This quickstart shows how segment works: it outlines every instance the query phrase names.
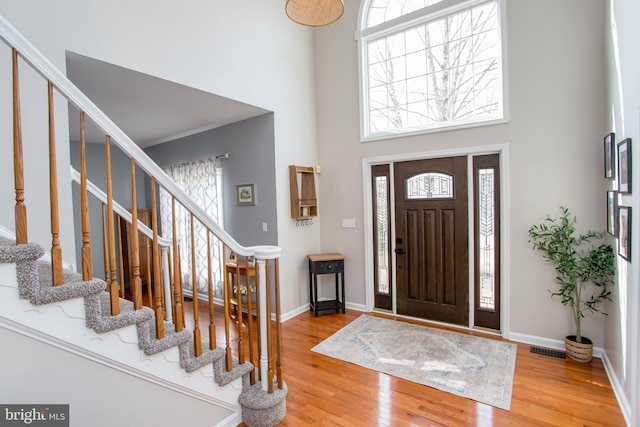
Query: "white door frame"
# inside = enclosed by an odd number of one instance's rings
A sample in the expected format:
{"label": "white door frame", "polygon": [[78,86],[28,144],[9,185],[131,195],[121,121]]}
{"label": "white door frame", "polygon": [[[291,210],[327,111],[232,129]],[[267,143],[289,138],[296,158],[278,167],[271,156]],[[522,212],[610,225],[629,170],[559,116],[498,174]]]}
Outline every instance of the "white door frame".
{"label": "white door frame", "polygon": [[[509,238],[510,223],[509,210],[509,190],[508,145],[504,144],[401,154],[363,158],[362,162],[363,172],[364,233],[365,277],[365,303],[367,311],[372,311],[374,307],[373,273],[374,265],[373,240],[372,201],[371,165],[390,163],[390,188],[391,204],[390,209],[391,223],[395,224],[393,163],[413,160],[460,156],[467,156],[470,165],[473,156],[488,154],[499,154],[500,178],[500,227],[500,243],[501,251],[500,274],[501,280],[500,301],[501,337],[509,339],[510,323],[509,297],[510,293],[510,266],[506,255],[510,253]],[[470,309],[469,323],[465,329],[472,329],[474,322],[474,266],[470,261],[469,270],[469,305]],[[396,303],[396,296],[395,257],[391,256],[391,272],[392,281],[393,307],[393,314],[397,316]],[[473,260],[474,248],[473,215],[469,214],[469,259]],[[468,191],[470,212],[473,208],[473,201],[474,191]],[[469,182],[473,184],[473,167],[468,167]],[[391,242],[395,242],[395,230],[392,226],[391,235]]]}

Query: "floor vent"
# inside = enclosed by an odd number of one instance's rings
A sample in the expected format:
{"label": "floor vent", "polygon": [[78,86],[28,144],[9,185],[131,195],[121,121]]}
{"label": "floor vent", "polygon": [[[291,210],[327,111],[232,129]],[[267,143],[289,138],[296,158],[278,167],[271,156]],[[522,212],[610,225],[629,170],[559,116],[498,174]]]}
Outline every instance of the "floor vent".
{"label": "floor vent", "polygon": [[548,349],[532,346],[530,348],[530,352],[543,355],[559,358],[565,359],[566,355],[564,351],[561,351]]}

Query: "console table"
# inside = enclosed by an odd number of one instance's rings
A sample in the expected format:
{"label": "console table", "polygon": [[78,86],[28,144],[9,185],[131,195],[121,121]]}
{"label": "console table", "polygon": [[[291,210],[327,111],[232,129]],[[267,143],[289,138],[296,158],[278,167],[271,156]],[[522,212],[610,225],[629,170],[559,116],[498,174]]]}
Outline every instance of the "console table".
{"label": "console table", "polygon": [[[310,302],[310,310],[314,312],[314,316],[317,317],[319,311],[334,310],[337,314],[341,309],[343,314],[346,314],[345,305],[345,289],[344,264],[345,256],[338,253],[327,253],[325,254],[317,254],[307,255],[309,264],[309,280]],[[317,276],[320,274],[335,274],[335,299],[318,301],[318,285]]]}

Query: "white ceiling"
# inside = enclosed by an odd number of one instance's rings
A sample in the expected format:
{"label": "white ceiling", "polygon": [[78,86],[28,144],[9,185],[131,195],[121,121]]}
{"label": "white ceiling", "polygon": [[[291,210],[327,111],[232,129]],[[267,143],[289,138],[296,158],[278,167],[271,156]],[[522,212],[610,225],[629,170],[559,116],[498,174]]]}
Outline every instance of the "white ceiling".
{"label": "white ceiling", "polygon": [[[117,125],[137,144],[143,148],[264,114],[269,111],[263,109],[172,82],[76,54],[68,51],[66,61],[68,78],[81,90]],[[87,120],[85,127],[85,137],[87,142],[99,143],[105,140],[105,135]],[[79,112],[70,105],[69,119],[71,140],[79,141]]]}

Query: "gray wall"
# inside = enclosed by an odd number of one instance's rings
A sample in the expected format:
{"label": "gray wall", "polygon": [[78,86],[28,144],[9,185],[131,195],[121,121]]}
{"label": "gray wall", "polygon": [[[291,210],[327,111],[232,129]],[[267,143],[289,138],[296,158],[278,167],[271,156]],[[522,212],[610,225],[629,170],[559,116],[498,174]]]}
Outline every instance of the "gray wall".
{"label": "gray wall", "polygon": [[[264,115],[148,148],[146,152],[159,166],[204,159],[228,153],[230,158],[221,160],[223,169],[223,179],[224,229],[241,244],[246,246],[261,245],[277,245],[277,230],[274,135],[273,113]],[[235,185],[255,183],[257,206],[237,206],[235,200]],[[263,232],[263,223],[267,223],[267,232]]]}
{"label": "gray wall", "polygon": [[[112,144],[111,151],[112,191],[114,201],[127,209],[131,209],[131,166],[129,157]],[[93,266],[94,277],[104,277],[103,239],[102,218],[102,204],[95,197],[89,196],[89,213],[90,217]],[[87,178],[104,192],[106,192],[105,144],[86,144]],[[82,235],[80,213],[80,184],[73,183],[72,189],[73,209],[76,219],[74,223],[74,230],[76,242],[76,260],[79,272],[81,269],[81,259]],[[147,207],[145,203],[145,186],[144,173],[138,168],[136,174],[136,200],[138,209]],[[71,165],[79,172],[79,142],[72,141],[70,145]],[[114,227],[118,226],[114,219]],[[66,214],[61,210],[61,216]],[[117,227],[114,232],[117,236]]]}

